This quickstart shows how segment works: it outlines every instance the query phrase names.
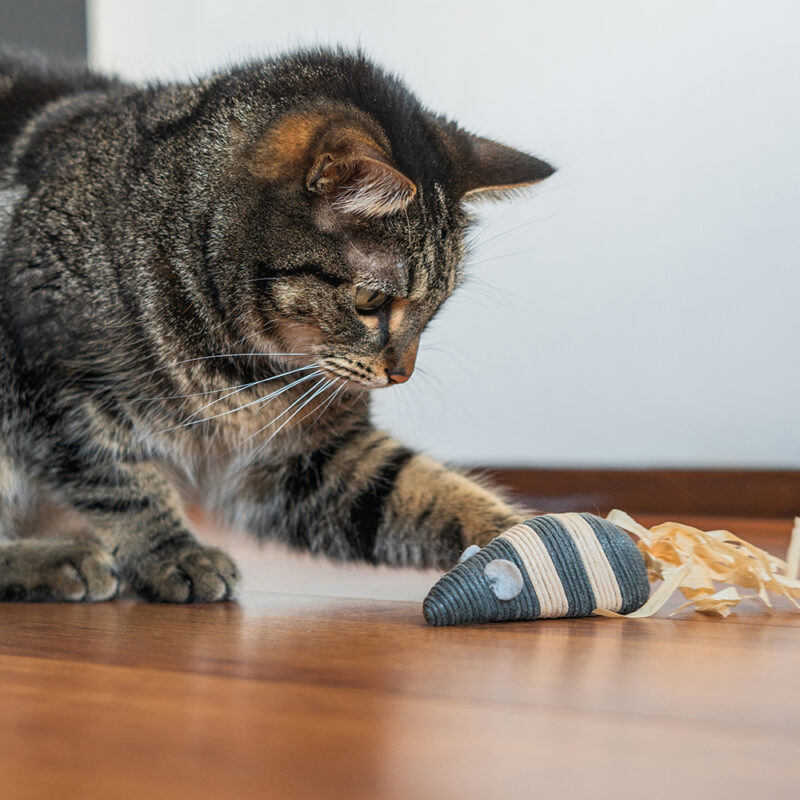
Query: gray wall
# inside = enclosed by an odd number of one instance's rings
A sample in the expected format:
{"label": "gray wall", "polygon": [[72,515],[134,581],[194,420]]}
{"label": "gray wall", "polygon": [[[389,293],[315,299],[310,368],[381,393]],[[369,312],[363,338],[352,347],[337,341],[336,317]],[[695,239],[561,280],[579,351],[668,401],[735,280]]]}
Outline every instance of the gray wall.
{"label": "gray wall", "polygon": [[86,60],[86,5],[84,0],[0,0],[0,44],[38,50],[44,54],[72,59]]}

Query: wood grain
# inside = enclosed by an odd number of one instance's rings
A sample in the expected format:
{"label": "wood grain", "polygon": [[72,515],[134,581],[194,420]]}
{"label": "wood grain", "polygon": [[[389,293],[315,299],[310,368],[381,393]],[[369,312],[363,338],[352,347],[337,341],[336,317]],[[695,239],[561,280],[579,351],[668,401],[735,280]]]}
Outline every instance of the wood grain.
{"label": "wood grain", "polygon": [[[3,605],[0,614],[0,796],[12,798],[363,798],[419,798],[672,797],[798,797],[800,740],[800,615],[785,609],[767,617],[752,603],[724,622],[691,614],[647,620],[562,620],[443,629],[426,627],[418,603],[249,591],[241,603],[201,607],[152,606],[126,601],[96,605]],[[783,519],[767,537],[779,553],[791,526]]]}

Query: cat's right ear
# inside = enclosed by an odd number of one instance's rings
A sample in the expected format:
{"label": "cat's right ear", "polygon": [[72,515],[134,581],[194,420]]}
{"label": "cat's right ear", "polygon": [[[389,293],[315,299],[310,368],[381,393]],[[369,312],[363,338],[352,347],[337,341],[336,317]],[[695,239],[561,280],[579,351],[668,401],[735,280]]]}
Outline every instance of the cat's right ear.
{"label": "cat's right ear", "polygon": [[336,155],[326,151],[319,155],[306,177],[306,188],[312,193],[329,198],[334,208],[342,213],[350,213],[366,217],[380,217],[395,213],[406,207],[416,194],[416,186],[389,162],[385,155],[368,144],[355,140],[344,151]]}

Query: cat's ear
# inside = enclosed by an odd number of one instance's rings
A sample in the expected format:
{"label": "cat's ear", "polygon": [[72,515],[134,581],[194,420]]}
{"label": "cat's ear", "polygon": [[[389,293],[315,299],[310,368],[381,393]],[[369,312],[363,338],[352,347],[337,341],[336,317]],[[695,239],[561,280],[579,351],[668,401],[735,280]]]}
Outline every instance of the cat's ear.
{"label": "cat's ear", "polygon": [[462,163],[462,197],[467,200],[486,195],[490,195],[533,185],[549,177],[555,172],[555,168],[543,160],[494,141],[460,131]]}
{"label": "cat's ear", "polygon": [[555,172],[555,168],[540,159],[492,140],[469,133],[442,117],[429,115],[428,119],[432,126],[434,135],[441,141],[453,166],[456,191],[459,197],[466,200],[483,197],[501,196],[504,192],[533,185],[547,178]]}
{"label": "cat's ear", "polygon": [[337,107],[290,114],[278,121],[257,145],[251,165],[253,173],[272,182],[302,183],[303,188],[312,194],[327,198],[335,210],[367,217],[380,217],[395,213],[406,207],[416,195],[417,187],[390,161],[388,141],[374,123],[350,110],[344,112]]}
{"label": "cat's ear", "polygon": [[306,188],[311,192],[328,198],[337,211],[368,217],[380,217],[396,213],[406,207],[416,195],[416,185],[393,166],[381,151],[360,139],[355,138],[341,146],[338,153],[326,151],[318,155],[306,178]]}

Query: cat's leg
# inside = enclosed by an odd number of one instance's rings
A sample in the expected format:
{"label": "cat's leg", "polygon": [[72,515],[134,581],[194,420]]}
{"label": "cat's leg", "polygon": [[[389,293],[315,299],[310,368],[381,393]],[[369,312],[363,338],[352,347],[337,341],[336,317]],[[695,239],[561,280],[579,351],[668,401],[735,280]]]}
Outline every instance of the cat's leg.
{"label": "cat's leg", "polygon": [[235,518],[261,536],[274,536],[296,546],[338,557],[401,565],[445,567],[455,562],[465,547],[474,543],[482,546],[524,518],[524,512],[507,503],[498,493],[426,456],[407,449],[381,431],[358,424],[317,451],[288,465],[282,472],[253,469],[243,481]]}
{"label": "cat's leg", "polygon": [[50,451],[57,460],[39,470],[55,493],[85,518],[93,535],[111,555],[122,577],[145,599],[164,602],[212,602],[234,598],[240,580],[238,569],[230,557],[220,550],[202,545],[191,533],[182,514],[180,503],[170,483],[157,465],[150,462],[121,463],[104,457],[101,447],[55,445]]}
{"label": "cat's leg", "polygon": [[148,600],[163,602],[214,602],[234,599],[240,583],[240,574],[233,560],[221,550],[201,544],[190,531],[173,488],[157,465],[150,463],[120,466],[105,476],[96,473],[97,467],[86,467],[96,472],[84,472],[82,481],[68,490],[71,504],[87,516],[97,536],[113,555],[123,575],[137,593]]}
{"label": "cat's leg", "polygon": [[81,601],[102,601],[115,596],[119,587],[119,579],[112,556],[98,544],[90,541],[47,539],[19,539],[20,534],[29,533],[31,519],[40,516],[41,507],[46,503],[31,480],[14,467],[12,460],[0,453],[0,600]]}

